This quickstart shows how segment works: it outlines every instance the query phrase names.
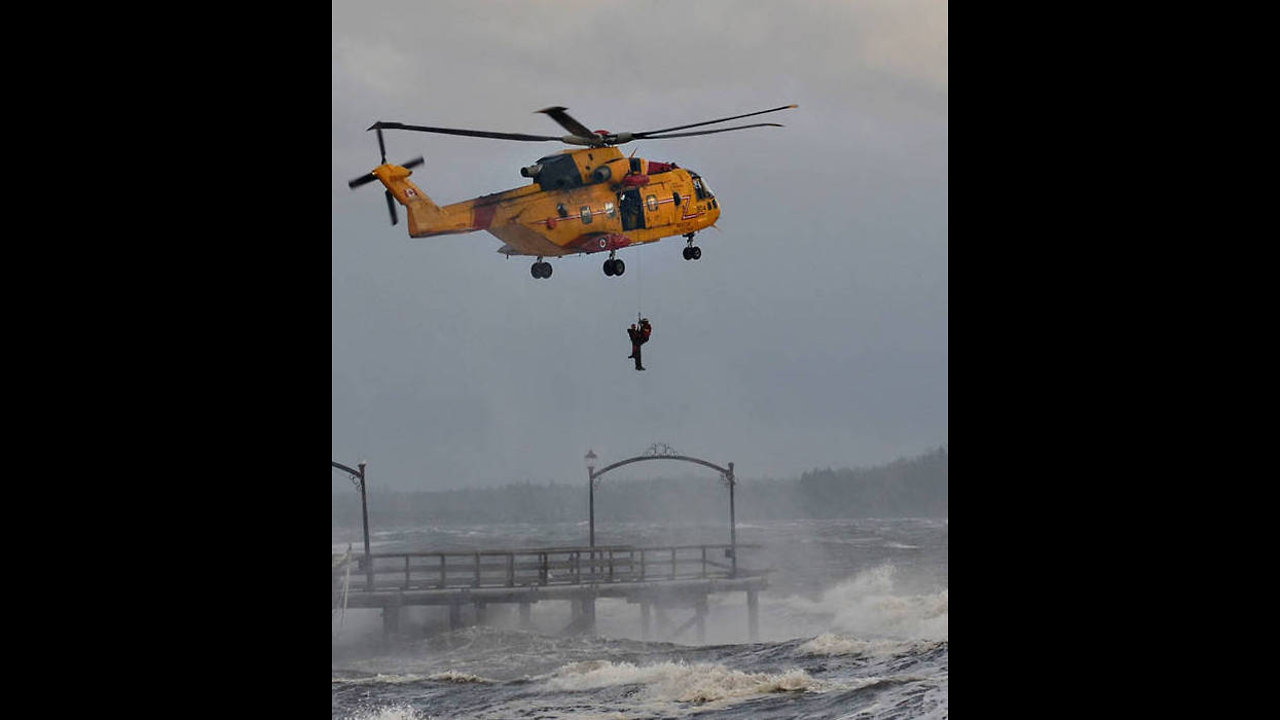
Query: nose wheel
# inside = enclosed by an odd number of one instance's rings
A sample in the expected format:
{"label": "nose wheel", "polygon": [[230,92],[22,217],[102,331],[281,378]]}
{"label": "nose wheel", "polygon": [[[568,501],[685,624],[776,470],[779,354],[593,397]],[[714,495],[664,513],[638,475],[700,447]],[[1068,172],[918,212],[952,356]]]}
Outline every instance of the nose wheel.
{"label": "nose wheel", "polygon": [[700,259],[702,253],[700,248],[693,245],[693,240],[694,234],[690,232],[690,234],[683,236],[687,238],[687,247],[683,249],[682,253],[685,260],[696,260]]}
{"label": "nose wheel", "polygon": [[615,258],[615,251],[610,251],[610,257],[603,264],[603,271],[606,276],[621,276],[625,271],[625,264],[622,259]]}
{"label": "nose wheel", "polygon": [[549,278],[552,274],[553,269],[551,265],[540,258],[531,266],[531,274],[534,279],[542,279]]}

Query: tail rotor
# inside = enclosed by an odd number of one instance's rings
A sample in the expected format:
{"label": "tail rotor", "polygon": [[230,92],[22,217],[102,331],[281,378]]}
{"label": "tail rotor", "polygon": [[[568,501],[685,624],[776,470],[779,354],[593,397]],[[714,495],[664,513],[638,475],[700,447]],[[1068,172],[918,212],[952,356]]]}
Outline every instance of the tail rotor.
{"label": "tail rotor", "polygon": [[[348,181],[349,188],[354,189],[379,179],[373,171]],[[385,192],[385,196],[392,226],[398,224],[398,215],[395,207],[396,203],[393,195],[388,188]],[[380,152],[380,167],[387,164],[385,145],[382,133],[382,129],[378,126],[377,135]],[[425,160],[420,156],[402,164],[403,169],[411,169],[423,165]]]}

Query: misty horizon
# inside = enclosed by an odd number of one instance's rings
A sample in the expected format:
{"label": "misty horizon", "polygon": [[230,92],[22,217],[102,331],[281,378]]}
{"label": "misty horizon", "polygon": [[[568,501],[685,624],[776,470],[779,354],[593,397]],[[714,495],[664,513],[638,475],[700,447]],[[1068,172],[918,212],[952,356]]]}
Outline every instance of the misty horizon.
{"label": "misty horizon", "polygon": [[[852,517],[947,517],[949,456],[945,447],[876,467],[809,470],[792,479],[736,479],[735,487],[736,518],[742,522],[756,519]],[[370,488],[367,493],[371,528],[419,523],[513,523],[580,522],[588,517],[587,477],[577,481],[536,483],[528,479],[494,487],[420,491]],[[599,477],[594,495],[597,524],[654,520],[721,525],[727,518],[727,482],[715,471],[704,470],[700,473],[653,473],[647,477]],[[333,518],[335,526],[359,527],[361,523],[359,495],[349,487],[334,487]]]}

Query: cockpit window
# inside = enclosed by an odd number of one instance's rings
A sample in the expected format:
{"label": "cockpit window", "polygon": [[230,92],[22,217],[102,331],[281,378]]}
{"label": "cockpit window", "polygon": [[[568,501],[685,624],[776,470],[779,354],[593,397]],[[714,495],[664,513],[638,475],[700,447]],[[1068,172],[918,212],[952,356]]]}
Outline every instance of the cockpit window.
{"label": "cockpit window", "polygon": [[710,190],[699,176],[693,176],[693,181],[696,198],[699,200],[709,199],[714,197]]}
{"label": "cockpit window", "polygon": [[543,190],[549,190],[578,187],[583,186],[581,175],[571,155],[559,154],[545,157],[537,161],[541,166],[541,170],[537,176],[537,181]]}

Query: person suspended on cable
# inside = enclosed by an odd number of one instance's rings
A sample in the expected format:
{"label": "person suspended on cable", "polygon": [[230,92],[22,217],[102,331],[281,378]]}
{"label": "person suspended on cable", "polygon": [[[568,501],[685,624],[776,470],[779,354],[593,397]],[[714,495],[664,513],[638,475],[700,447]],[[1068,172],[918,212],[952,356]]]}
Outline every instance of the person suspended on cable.
{"label": "person suspended on cable", "polygon": [[641,318],[639,325],[633,323],[628,329],[628,334],[632,344],[632,354],[627,357],[635,359],[635,370],[645,370],[642,364],[641,346],[649,341],[652,331],[652,327],[650,321],[646,318]]}
{"label": "person suspended on cable", "polygon": [[642,365],[640,348],[643,343],[642,332],[638,327],[636,323],[632,323],[629,327],[627,331],[632,347],[631,354],[627,357],[635,360],[635,370],[641,370],[645,369]]}

